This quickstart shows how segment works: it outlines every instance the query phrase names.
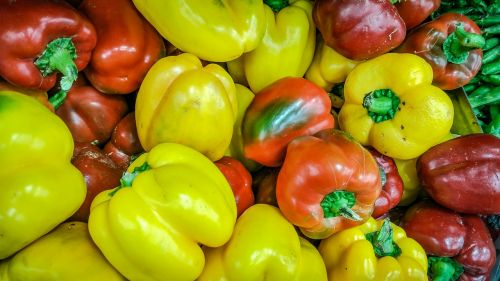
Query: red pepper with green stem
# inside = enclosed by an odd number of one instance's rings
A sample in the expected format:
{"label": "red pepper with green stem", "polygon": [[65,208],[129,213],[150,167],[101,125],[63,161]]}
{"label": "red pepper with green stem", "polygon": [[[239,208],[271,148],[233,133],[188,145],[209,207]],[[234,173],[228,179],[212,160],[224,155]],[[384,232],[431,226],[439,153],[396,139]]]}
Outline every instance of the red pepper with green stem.
{"label": "red pepper with green stem", "polygon": [[60,80],[60,90],[49,99],[56,109],[63,102],[67,92],[77,78],[78,71],[84,69],[88,63],[92,52],[96,44],[96,33],[94,27],[90,21],[67,3],[63,1],[39,0],[20,0],[16,1],[0,0],[0,17],[3,21],[0,25],[0,76],[12,84],[23,88],[47,91],[56,85],[57,73],[63,74]]}

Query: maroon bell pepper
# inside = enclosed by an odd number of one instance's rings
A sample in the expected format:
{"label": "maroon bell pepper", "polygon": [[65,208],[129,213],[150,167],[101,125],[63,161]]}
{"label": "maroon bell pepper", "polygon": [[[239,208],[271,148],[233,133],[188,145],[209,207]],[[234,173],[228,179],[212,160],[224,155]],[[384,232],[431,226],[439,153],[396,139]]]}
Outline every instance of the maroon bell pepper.
{"label": "maroon bell pepper", "polygon": [[435,11],[440,7],[441,0],[391,0],[391,2],[395,2],[394,4],[397,9],[399,14],[405,22],[406,28],[408,30],[419,25],[421,23],[426,19]]}
{"label": "maroon bell pepper", "polygon": [[88,63],[92,52],[96,44],[96,33],[92,23],[69,4],[64,1],[48,0],[0,0],[0,76],[12,84],[24,88],[46,91],[55,86],[57,73],[61,73],[60,90],[49,99],[56,109],[63,101],[67,92],[77,78],[78,71],[84,69]]}
{"label": "maroon bell pepper", "polygon": [[474,214],[500,214],[500,138],[487,134],[471,134],[452,139],[431,148],[421,155],[417,161],[417,171],[422,185],[427,193],[440,204],[458,212]]}

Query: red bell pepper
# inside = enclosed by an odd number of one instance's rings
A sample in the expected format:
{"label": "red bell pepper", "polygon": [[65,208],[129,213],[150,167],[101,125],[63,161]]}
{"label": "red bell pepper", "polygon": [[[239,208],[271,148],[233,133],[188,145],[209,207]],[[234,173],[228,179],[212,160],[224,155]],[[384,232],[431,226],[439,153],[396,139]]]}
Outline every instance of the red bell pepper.
{"label": "red bell pepper", "polygon": [[294,139],[288,146],[285,159],[278,176],[276,192],[279,208],[288,220],[299,227],[305,236],[315,239],[322,239],[346,228],[360,224],[367,220],[373,212],[375,200],[379,197],[382,188],[379,170],[376,162],[371,154],[365,148],[341,131],[330,129],[319,132],[314,136],[305,136]]}
{"label": "red bell pepper", "polygon": [[331,102],[326,91],[313,83],[303,78],[288,77],[280,79],[256,94],[252,102],[247,109],[242,124],[243,149],[246,157],[266,166],[275,167],[280,166],[283,160],[287,144],[298,136],[311,135],[321,130],[334,127],[334,119],[331,113]]}
{"label": "red bell pepper", "polygon": [[465,85],[477,74],[481,67],[483,54],[481,48],[485,45],[485,40],[481,35],[481,30],[472,20],[463,15],[455,13],[445,13],[434,20],[424,24],[413,30],[408,35],[405,40],[394,52],[409,53],[417,55],[425,59],[433,67],[433,84],[438,87],[445,90],[450,90],[458,88]]}
{"label": "red bell pepper", "polygon": [[0,76],[12,84],[24,88],[46,91],[50,89],[55,85],[57,71],[63,75],[60,81],[60,91],[49,99],[56,109],[64,99],[67,92],[77,78],[77,72],[85,68],[89,61],[92,51],[96,44],[96,32],[91,22],[66,2],[51,0],[0,0],[0,18],[2,22],[0,26]]}
{"label": "red bell pepper", "polygon": [[395,163],[393,159],[380,153],[374,149],[368,149],[376,161],[379,168],[381,174],[382,190],[379,197],[375,200],[375,208],[372,214],[373,217],[376,218],[380,217],[385,214],[390,210],[398,205],[401,199],[403,192],[403,182],[399,174]]}
{"label": "red bell pepper", "polygon": [[406,28],[408,30],[417,26],[425,20],[435,11],[440,7],[441,0],[391,0],[394,4],[397,9],[399,14],[405,22]]}
{"label": "red bell pepper", "polygon": [[253,184],[252,188],[254,192],[256,204],[261,203],[271,205],[278,207],[276,195],[276,187],[277,179],[279,172],[280,168],[274,168],[264,167],[255,173],[253,180]]}
{"label": "red bell pepper", "polygon": [[471,134],[452,139],[431,148],[419,157],[417,161],[417,172],[422,185],[427,193],[440,204],[458,212],[476,214],[500,214],[500,138],[487,134]]}
{"label": "red bell pepper", "polygon": [[405,23],[394,6],[389,1],[371,0],[356,1],[340,0],[316,0],[313,12],[314,21],[324,40],[327,45],[345,57],[354,60],[364,60],[372,58],[388,52],[398,46],[404,40],[406,33]]}
{"label": "red bell pepper", "polygon": [[434,280],[447,280],[451,281],[460,280],[488,280],[496,258],[495,248],[488,229],[479,216],[473,215],[466,215],[462,216],[429,200],[425,200],[417,203],[408,209],[401,223],[408,237],[415,239],[425,250],[429,257],[429,276]]}
{"label": "red bell pepper", "polygon": [[85,71],[87,77],[94,87],[104,93],[119,94],[128,94],[138,89],[147,71],[157,60],[165,54],[165,47],[161,36],[137,10],[131,0],[86,0],[81,3],[80,9],[90,20],[96,28],[98,40],[89,64]]}

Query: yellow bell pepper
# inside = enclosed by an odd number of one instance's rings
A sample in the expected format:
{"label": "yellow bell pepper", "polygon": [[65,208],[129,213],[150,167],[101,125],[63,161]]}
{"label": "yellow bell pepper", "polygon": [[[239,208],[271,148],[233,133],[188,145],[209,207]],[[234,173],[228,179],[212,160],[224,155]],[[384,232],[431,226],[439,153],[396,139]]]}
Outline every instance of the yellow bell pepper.
{"label": "yellow bell pepper", "polygon": [[243,1],[239,0],[213,1],[198,0],[194,1],[174,0],[133,0],[133,2],[142,15],[149,21],[162,36],[175,46],[185,52],[192,53],[204,60],[215,62],[223,62],[235,59],[243,54],[256,48],[262,38],[265,28],[265,15],[262,1]]}
{"label": "yellow bell pepper", "polygon": [[[280,79],[286,77],[302,77],[311,63],[315,49],[316,29],[312,16],[313,2],[309,0],[295,0],[281,1],[265,0],[266,26],[266,30],[262,40],[256,49],[243,55],[235,60],[227,63],[230,74],[234,77],[240,78],[235,81],[243,83],[247,82],[250,88],[253,92],[257,93],[267,86]],[[244,72],[244,80],[241,78]]]}
{"label": "yellow bell pepper", "polygon": [[121,181],[121,185],[112,191],[104,191],[97,195],[92,203],[89,221],[89,230],[92,238],[104,255],[117,270],[130,280],[194,280],[199,276],[204,266],[205,260],[200,244],[215,247],[221,246],[230,239],[236,219],[236,203],[230,186],[224,176],[210,160],[198,152],[184,145],[173,143],[162,143],[137,158],[130,166]]}
{"label": "yellow bell pepper", "polygon": [[423,248],[414,239],[406,237],[405,231],[394,224],[390,223],[388,219],[377,221],[370,217],[364,224],[344,230],[321,241],[318,249],[324,260],[328,273],[328,280],[357,281],[367,281],[371,280],[384,281],[427,281],[427,257]]}
{"label": "yellow bell pepper", "polygon": [[33,98],[13,91],[0,91],[0,159],[2,184],[0,186],[0,259],[7,258],[30,243],[47,233],[69,217],[78,209],[85,199],[87,189],[82,174],[70,162],[73,152],[73,141],[70,131],[61,119],[47,108]]}
{"label": "yellow bell pepper", "polygon": [[213,281],[217,280],[234,281],[294,280],[299,281],[307,280],[322,281],[327,279],[325,266],[317,249],[306,240],[298,235],[292,224],[281,214],[278,208],[265,204],[256,204],[247,209],[238,219],[231,240],[223,246],[218,248],[204,248],[206,255],[206,265],[201,276],[196,280],[201,281]]}
{"label": "yellow bell pepper", "polygon": [[44,280],[59,281],[91,281],[100,280],[113,281],[126,280],[123,276],[118,273],[109,263],[92,241],[88,231],[87,224],[83,222],[67,222],[60,225],[50,233],[37,240],[19,252],[11,258],[0,262],[0,280],[5,281],[40,281]]}
{"label": "yellow bell pepper", "polygon": [[137,130],[140,141],[145,150],[148,151],[156,145],[165,142],[173,142],[183,144],[193,148],[215,161],[223,156],[230,143],[237,114],[237,105],[235,85],[231,77],[223,68],[216,64],[209,64],[204,67],[198,57],[188,53],[166,57],[156,62],[148,72],[142,83],[137,96],[135,110]]}
{"label": "yellow bell pepper", "polygon": [[349,133],[363,145],[371,145],[381,153],[393,158],[404,159],[416,158],[432,146],[440,142],[449,132],[453,122],[453,104],[448,95],[442,90],[432,85],[433,74],[431,66],[423,59],[413,54],[404,54],[388,53],[359,64],[349,73],[344,86],[344,94],[345,102],[339,113],[339,119],[340,127]]}

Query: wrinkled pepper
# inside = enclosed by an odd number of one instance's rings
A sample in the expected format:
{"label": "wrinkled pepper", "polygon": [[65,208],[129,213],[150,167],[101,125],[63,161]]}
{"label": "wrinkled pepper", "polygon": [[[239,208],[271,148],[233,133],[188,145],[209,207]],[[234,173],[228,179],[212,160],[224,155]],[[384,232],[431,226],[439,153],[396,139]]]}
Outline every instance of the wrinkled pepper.
{"label": "wrinkled pepper", "polygon": [[500,138],[487,134],[480,133],[462,136],[434,146],[421,155],[417,161],[417,171],[423,187],[428,194],[438,203],[457,212],[473,214],[500,214],[500,208]]}
{"label": "wrinkled pepper", "polygon": [[446,13],[432,21],[422,25],[415,29],[407,36],[405,40],[394,52],[415,54],[423,58],[432,66],[433,72],[433,84],[438,87],[445,90],[450,90],[458,88],[467,84],[477,74],[481,67],[483,54],[481,48],[485,45],[485,40],[481,35],[481,30],[472,20],[463,15],[455,13]]}
{"label": "wrinkled pepper", "polygon": [[203,272],[198,281],[220,280],[237,281],[291,280],[296,281],[308,280],[323,281],[327,280],[325,265],[317,249],[309,242],[298,235],[293,226],[283,217],[278,208],[264,204],[257,204],[252,206],[237,220],[232,238],[224,246],[217,248],[203,248],[206,255],[206,265]]}
{"label": "wrinkled pepper", "polygon": [[379,170],[376,162],[372,155],[366,149],[343,132],[331,128],[320,132],[313,136],[305,136],[296,138],[288,145],[285,159],[279,173],[276,186],[276,194],[279,207],[286,218],[300,229],[305,236],[315,239],[323,239],[346,228],[361,224],[367,220],[373,212],[375,200],[379,197],[382,188]]}
{"label": "wrinkled pepper", "polygon": [[245,114],[242,125],[242,132],[245,157],[253,160],[265,166],[276,167],[281,165],[285,155],[286,147],[290,141],[299,136],[311,135],[321,130],[334,127],[334,117],[330,114],[331,103],[326,91],[306,79],[293,77],[286,77],[275,82],[257,94],[248,108]]}
{"label": "wrinkled pepper", "polygon": [[377,221],[370,217],[364,224],[341,231],[328,238],[321,241],[318,249],[324,260],[328,271],[328,277],[330,281],[339,280],[354,281],[377,280],[423,281],[427,279],[427,258],[424,249],[414,239],[407,237],[404,230],[387,219]]}
{"label": "wrinkled pepper", "polygon": [[441,0],[390,0],[395,6],[399,14],[405,23],[406,29],[408,30],[417,26],[423,22],[435,11],[440,7]]}
{"label": "wrinkled pepper", "polygon": [[[285,77],[302,77],[308,68],[314,55],[316,35],[316,28],[312,16],[313,2],[310,0],[264,0],[265,17],[266,21],[266,28],[263,39],[254,50],[244,54],[235,60],[227,63],[230,74],[232,68],[243,69],[244,79],[247,83],[252,91],[256,93],[278,80]],[[240,64],[235,67],[234,64]]]}
{"label": "wrinkled pepper", "polygon": [[266,21],[263,1],[242,1],[238,0],[218,1],[183,1],[179,0],[169,1],[156,0],[152,1],[142,0],[133,0],[134,4],[141,13],[155,28],[162,36],[182,51],[191,53],[204,60],[214,62],[224,62],[236,59],[243,54],[256,48],[260,43],[266,29]]}
{"label": "wrinkled pepper", "polygon": [[0,173],[2,177],[2,183],[0,187],[0,259],[7,258],[30,243],[47,233],[72,215],[84,201],[86,193],[85,181],[81,173],[70,162],[73,151],[73,141],[70,132],[62,120],[33,98],[16,92],[8,91],[0,91],[0,144],[0,163],[3,168]]}
{"label": "wrinkled pepper", "polygon": [[73,280],[88,281],[102,280],[111,281],[125,281],[126,279],[112,267],[92,241],[88,231],[87,224],[82,222],[65,222],[46,235],[37,240],[19,252],[11,258],[0,262],[0,280],[5,281],[15,281],[19,280],[30,281],[50,280],[55,281],[69,281]]}
{"label": "wrinkled pepper", "polygon": [[104,191],[97,195],[92,203],[89,221],[89,231],[93,240],[110,263],[129,280],[194,280],[201,274],[206,260],[200,246],[220,247],[230,239],[236,219],[236,203],[230,186],[224,176],[210,159],[192,148],[177,143],[162,143],[137,158],[122,177],[120,186],[112,190]]}
{"label": "wrinkled pepper", "polygon": [[370,145],[383,154],[392,158],[405,159],[416,158],[432,146],[440,142],[449,132],[453,122],[454,109],[450,97],[438,87],[431,85],[432,79],[432,68],[424,59],[412,54],[403,54],[389,53],[359,64],[349,73],[344,86],[344,96],[345,102],[339,113],[339,120],[340,128],[348,132],[363,145]]}
{"label": "wrinkled pepper", "polygon": [[67,92],[77,77],[78,72],[86,67],[96,43],[96,33],[94,27],[90,21],[71,6],[63,1],[45,0],[21,0],[17,1],[4,0],[0,2],[0,17],[2,21],[0,28],[0,76],[12,84],[24,88],[46,91],[55,86],[57,73],[61,73],[60,86],[60,91],[49,98],[56,109],[63,102]]}
{"label": "wrinkled pepper", "polygon": [[405,23],[394,6],[388,1],[372,0],[356,1],[334,0],[316,0],[313,12],[314,21],[322,36],[326,45],[332,48],[340,54],[352,60],[364,60],[376,57],[390,51],[398,46],[404,40],[406,33]]}
{"label": "wrinkled pepper", "polygon": [[137,10],[131,0],[116,0],[110,1],[84,0],[79,8],[90,20],[94,24],[97,34],[98,40],[89,64],[84,71],[86,76],[95,88],[104,93],[117,94],[128,94],[138,89],[142,80],[151,66],[161,57],[165,55],[165,47],[161,36]]}
{"label": "wrinkled pepper", "polygon": [[457,280],[466,281],[488,280],[496,259],[495,247],[487,227],[480,217],[473,215],[461,215],[443,207],[429,200],[425,200],[417,203],[407,210],[401,224],[408,236],[416,240],[425,250],[429,257],[429,277],[436,281],[453,281]]}
{"label": "wrinkled pepper", "polygon": [[165,142],[173,142],[186,145],[199,151],[214,161],[220,159],[229,146],[233,132],[233,127],[237,117],[238,110],[235,85],[231,77],[223,68],[216,64],[209,64],[203,67],[199,58],[189,53],[184,53],[177,56],[171,56],[163,58],[154,64],[147,74],[138,92],[135,106],[136,124],[140,141],[145,150],[148,151],[157,144]]}

